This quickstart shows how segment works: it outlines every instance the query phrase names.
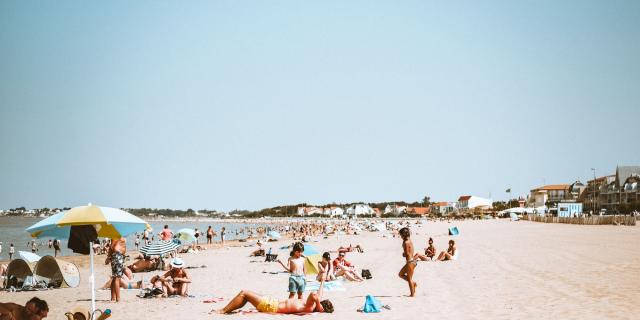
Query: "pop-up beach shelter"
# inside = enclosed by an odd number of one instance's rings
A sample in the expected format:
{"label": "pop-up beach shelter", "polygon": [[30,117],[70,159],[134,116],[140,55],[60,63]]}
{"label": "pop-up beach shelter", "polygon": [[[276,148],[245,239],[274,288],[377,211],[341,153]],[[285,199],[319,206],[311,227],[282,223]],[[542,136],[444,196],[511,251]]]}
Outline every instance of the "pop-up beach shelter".
{"label": "pop-up beach shelter", "polygon": [[64,238],[69,239],[68,246],[74,253],[90,254],[90,273],[92,312],[95,312],[95,279],[93,267],[93,242],[99,237],[105,237],[115,239],[126,236],[129,234],[151,228],[145,221],[129,213],[119,209],[113,208],[90,205],[76,207],[49,217],[26,229],[30,236],[40,238],[47,237]]}
{"label": "pop-up beach shelter", "polygon": [[48,287],[57,288],[66,288],[70,287],[73,288],[78,286],[80,282],[80,276],[79,271],[76,265],[70,262],[57,259],[49,255],[48,255],[41,258],[35,265],[33,272],[34,279],[36,283],[45,282]]}
{"label": "pop-up beach shelter", "polygon": [[27,278],[33,276],[33,269],[36,263],[29,263],[22,259],[13,259],[9,264],[7,268],[6,281],[3,286],[7,288],[12,286],[16,288],[21,288]]}

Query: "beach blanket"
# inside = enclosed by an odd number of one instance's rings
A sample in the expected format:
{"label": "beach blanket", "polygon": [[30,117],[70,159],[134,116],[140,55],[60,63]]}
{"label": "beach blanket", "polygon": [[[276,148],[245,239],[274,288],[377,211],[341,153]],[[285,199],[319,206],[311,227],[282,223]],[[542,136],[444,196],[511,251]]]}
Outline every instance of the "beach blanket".
{"label": "beach blanket", "polygon": [[[346,289],[343,284],[344,284],[344,282],[339,280],[334,280],[336,281],[325,282],[324,285],[324,290],[327,291],[346,291]],[[308,282],[306,286],[305,291],[315,291],[319,290],[320,286],[320,282]]]}

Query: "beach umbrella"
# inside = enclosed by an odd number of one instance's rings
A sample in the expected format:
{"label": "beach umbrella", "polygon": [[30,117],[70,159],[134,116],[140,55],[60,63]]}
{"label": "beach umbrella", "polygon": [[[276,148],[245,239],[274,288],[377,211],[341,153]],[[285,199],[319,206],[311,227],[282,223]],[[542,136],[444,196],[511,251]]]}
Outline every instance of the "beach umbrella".
{"label": "beach umbrella", "polygon": [[90,204],[89,205],[76,207],[49,217],[27,228],[26,231],[33,237],[39,238],[50,237],[69,239],[68,243],[68,247],[77,253],[90,254],[90,279],[92,295],[91,299],[92,307],[92,311],[95,311],[95,275],[93,265],[93,242],[99,237],[118,238],[123,237],[135,232],[146,229],[151,230],[151,227],[143,220],[129,213],[119,209],[114,208],[97,206]]}
{"label": "beach umbrella", "polygon": [[188,243],[197,241],[196,240],[195,233],[195,229],[186,228],[185,228],[178,230],[176,233],[176,238],[183,242]]}
{"label": "beach umbrella", "polygon": [[316,248],[311,245],[307,244],[304,244],[304,248],[303,255],[308,256],[314,255],[319,253],[319,252]]}
{"label": "beach umbrella", "polygon": [[322,255],[318,253],[319,254],[315,254],[308,256],[305,257],[305,274],[308,275],[314,275],[319,273],[318,264],[318,262],[322,260]]}
{"label": "beach umbrella", "polygon": [[157,255],[162,256],[167,253],[174,251],[179,247],[180,247],[180,243],[178,241],[166,240],[161,240],[148,244],[140,248],[140,253],[147,256]]}
{"label": "beach umbrella", "polygon": [[275,239],[280,239],[281,237],[280,233],[279,233],[276,231],[269,231],[267,234],[267,236]]}
{"label": "beach umbrella", "polygon": [[18,256],[22,259],[29,263],[31,263],[39,261],[42,258],[38,255],[30,252],[24,251],[18,251]]}

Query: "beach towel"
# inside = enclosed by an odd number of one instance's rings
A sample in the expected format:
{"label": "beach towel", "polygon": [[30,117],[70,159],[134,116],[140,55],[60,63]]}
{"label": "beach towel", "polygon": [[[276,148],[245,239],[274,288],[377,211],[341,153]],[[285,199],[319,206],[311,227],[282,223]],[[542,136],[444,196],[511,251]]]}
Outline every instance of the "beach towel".
{"label": "beach towel", "polygon": [[[325,291],[346,291],[346,289],[343,284],[344,284],[343,281],[338,280],[334,280],[336,281],[325,282],[323,287]],[[320,287],[320,283],[315,281],[313,282],[307,282],[305,289],[305,291],[318,291]]]}
{"label": "beach towel", "polygon": [[381,312],[382,306],[381,302],[378,299],[371,295],[367,295],[365,299],[365,303],[362,309],[362,312],[367,313],[376,313]]}
{"label": "beach towel", "polygon": [[453,236],[458,235],[459,235],[459,231],[457,227],[455,226],[453,227],[451,227],[448,229],[449,235]]}

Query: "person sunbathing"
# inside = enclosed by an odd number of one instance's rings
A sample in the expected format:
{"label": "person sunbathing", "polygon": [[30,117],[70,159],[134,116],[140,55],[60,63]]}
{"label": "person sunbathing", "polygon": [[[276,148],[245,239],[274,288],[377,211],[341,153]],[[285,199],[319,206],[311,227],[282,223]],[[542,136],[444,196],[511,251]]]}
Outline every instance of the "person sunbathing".
{"label": "person sunbathing", "polygon": [[145,272],[149,271],[153,271],[157,269],[161,266],[161,262],[160,257],[156,257],[141,255],[136,258],[137,260],[127,267],[132,273]]}
{"label": "person sunbathing", "polygon": [[444,251],[441,252],[437,259],[439,261],[454,260],[456,259],[456,255],[457,249],[455,246],[455,241],[453,240],[449,240],[448,245],[449,243],[449,246],[446,252]]}
{"label": "person sunbathing", "polygon": [[184,269],[184,263],[182,259],[178,258],[174,258],[171,262],[171,269],[162,276],[155,276],[151,278],[150,282],[157,288],[161,287],[163,290],[166,296],[174,295],[187,296],[188,285],[192,281]]}
{"label": "person sunbathing", "polygon": [[48,316],[49,308],[47,302],[36,297],[34,297],[27,302],[24,306],[14,303],[0,303],[0,319],[5,320],[38,320],[46,318]]}
{"label": "person sunbathing", "polygon": [[252,252],[250,256],[255,257],[261,256],[265,256],[265,251],[262,247],[262,244],[260,240],[259,239],[257,243],[258,249]]}
{"label": "person sunbathing", "polygon": [[346,253],[342,252],[338,256],[333,262],[334,271],[336,277],[341,276],[351,281],[358,281],[356,282],[364,281],[355,271],[355,266],[354,266],[344,258]]}
{"label": "person sunbathing", "polygon": [[426,261],[434,259],[436,250],[433,244],[433,239],[429,238],[428,242],[428,246],[425,250],[425,254],[423,255],[416,253],[414,256],[415,260],[420,259],[418,260]]}
{"label": "person sunbathing", "polygon": [[324,280],[324,276],[320,283],[319,289],[317,293],[310,293],[305,302],[303,299],[291,298],[280,301],[272,297],[259,295],[251,291],[245,290],[240,291],[224,308],[214,311],[220,314],[227,314],[232,312],[245,306],[247,302],[251,304],[260,312],[269,313],[292,314],[309,314],[315,312],[322,312],[333,313],[333,306],[329,299],[321,301]]}
{"label": "person sunbathing", "polygon": [[364,252],[362,248],[359,244],[355,246],[355,247],[350,244],[350,246],[348,247],[342,247],[342,246],[338,248],[338,253],[353,252],[354,250],[354,249],[358,252],[362,253]]}
{"label": "person sunbathing", "polygon": [[[122,277],[118,279],[120,282],[120,287],[126,289],[139,289],[143,287],[142,281],[137,281],[129,278],[125,275],[122,276]],[[109,280],[103,285],[102,289],[105,290],[110,288],[113,280],[115,278],[109,278]]]}

